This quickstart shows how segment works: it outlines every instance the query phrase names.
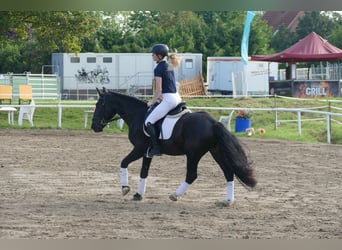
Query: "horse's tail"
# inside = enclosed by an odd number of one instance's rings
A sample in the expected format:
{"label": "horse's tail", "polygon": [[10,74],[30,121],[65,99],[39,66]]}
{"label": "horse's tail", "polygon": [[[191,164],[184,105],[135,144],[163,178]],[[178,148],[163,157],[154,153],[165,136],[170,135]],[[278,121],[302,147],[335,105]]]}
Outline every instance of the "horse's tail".
{"label": "horse's tail", "polygon": [[252,167],[252,163],[246,153],[243,147],[237,137],[224,128],[224,127],[221,123],[217,122],[215,126],[214,130],[219,141],[219,144],[226,161],[232,167],[237,178],[244,184],[250,187],[255,187],[257,181],[254,175],[254,168]]}

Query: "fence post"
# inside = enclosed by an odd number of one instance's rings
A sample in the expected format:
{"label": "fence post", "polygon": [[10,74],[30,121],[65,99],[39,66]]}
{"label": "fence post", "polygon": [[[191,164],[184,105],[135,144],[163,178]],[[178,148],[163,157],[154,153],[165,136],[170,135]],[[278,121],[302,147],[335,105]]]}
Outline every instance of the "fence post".
{"label": "fence post", "polygon": [[62,106],[59,102],[58,107],[58,127],[61,128],[62,126]]}
{"label": "fence post", "polygon": [[274,111],[275,118],[274,129],[276,130],[278,125],[277,116],[277,102],[276,98],[277,98],[276,94],[274,94],[274,103],[275,113]]}
{"label": "fence post", "polygon": [[327,114],[326,118],[327,126],[327,141],[329,145],[331,142],[330,126],[330,114]]}
{"label": "fence post", "polygon": [[29,83],[29,78],[30,72],[26,72],[26,76],[25,74],[26,78],[25,76],[26,80],[26,85],[30,84]]}
{"label": "fence post", "polygon": [[[330,136],[331,134],[331,117],[329,114],[329,131],[328,132]],[[328,104],[328,112],[331,113],[331,101],[329,101]],[[330,141],[330,138],[329,139]]]}
{"label": "fence post", "polygon": [[298,128],[298,133],[301,137],[302,132],[301,131],[301,111],[298,111],[297,114]]}

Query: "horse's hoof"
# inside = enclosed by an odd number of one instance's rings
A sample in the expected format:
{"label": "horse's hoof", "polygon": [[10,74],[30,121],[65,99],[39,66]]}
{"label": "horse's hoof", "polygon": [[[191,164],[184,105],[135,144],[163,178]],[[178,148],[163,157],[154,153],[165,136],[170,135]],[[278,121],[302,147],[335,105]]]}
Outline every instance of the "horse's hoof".
{"label": "horse's hoof", "polygon": [[138,193],[137,193],[133,195],[133,199],[131,200],[136,201],[141,201],[142,200],[142,196]]}
{"label": "horse's hoof", "polygon": [[228,207],[229,206],[233,205],[234,201],[235,200],[225,200],[223,203],[224,205]]}
{"label": "horse's hoof", "polygon": [[122,186],[122,194],[123,196],[127,195],[130,191],[130,187],[128,186]]}
{"label": "horse's hoof", "polygon": [[228,207],[233,205],[234,201],[230,200],[226,200],[222,202],[215,202],[216,206],[221,207]]}
{"label": "horse's hoof", "polygon": [[172,193],[169,197],[169,199],[173,201],[177,201],[178,199],[176,193]]}

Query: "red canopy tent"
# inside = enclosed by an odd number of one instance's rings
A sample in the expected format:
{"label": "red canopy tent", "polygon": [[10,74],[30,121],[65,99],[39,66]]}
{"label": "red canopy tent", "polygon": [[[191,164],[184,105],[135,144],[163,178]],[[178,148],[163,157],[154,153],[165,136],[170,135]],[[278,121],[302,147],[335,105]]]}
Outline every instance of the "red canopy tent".
{"label": "red canopy tent", "polygon": [[304,62],[327,61],[332,61],[342,59],[342,50],[332,45],[326,40],[321,37],[314,32],[313,32],[298,42],[287,49],[281,52],[273,54],[267,55],[257,55],[251,56],[252,60],[260,61],[281,62],[288,62],[293,64],[297,62]]}

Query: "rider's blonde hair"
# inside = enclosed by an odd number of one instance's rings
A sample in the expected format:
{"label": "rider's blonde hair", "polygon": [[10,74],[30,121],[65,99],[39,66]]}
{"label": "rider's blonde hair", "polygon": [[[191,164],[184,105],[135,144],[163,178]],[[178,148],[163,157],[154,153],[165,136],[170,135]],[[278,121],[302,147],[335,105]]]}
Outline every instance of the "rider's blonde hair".
{"label": "rider's blonde hair", "polygon": [[180,66],[181,62],[181,58],[177,55],[177,52],[171,52],[173,53],[169,53],[168,58],[169,66],[169,70],[171,70]]}

